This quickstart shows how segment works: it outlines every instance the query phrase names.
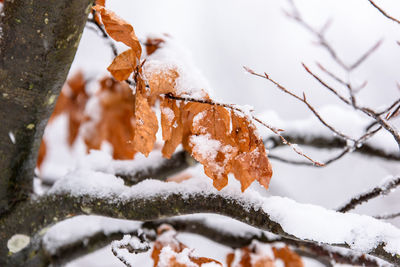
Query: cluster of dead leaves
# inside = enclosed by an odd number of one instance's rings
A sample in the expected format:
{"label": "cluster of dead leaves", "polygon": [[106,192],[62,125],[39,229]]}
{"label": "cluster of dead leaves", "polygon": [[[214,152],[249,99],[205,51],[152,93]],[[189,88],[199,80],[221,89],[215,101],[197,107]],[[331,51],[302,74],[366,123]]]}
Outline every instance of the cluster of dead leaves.
{"label": "cluster of dead leaves", "polygon": [[[84,110],[89,98],[85,90],[85,81],[81,72],[68,81],[60,96],[52,118],[66,112],[69,119],[69,134],[68,143],[72,145],[83,125],[82,136],[88,149],[99,149],[105,140],[113,146],[113,158],[118,159],[133,159],[137,151],[147,156],[154,148],[159,125],[155,110],[155,104],[159,103],[161,114],[161,127],[164,144],[162,151],[163,157],[170,158],[180,144],[199,162],[203,165],[206,175],[213,179],[214,187],[220,190],[228,184],[228,174],[232,173],[241,183],[242,192],[256,179],[267,189],[272,174],[272,170],[262,140],[256,133],[256,128],[251,119],[232,109],[214,104],[206,92],[202,91],[204,96],[201,102],[190,102],[174,99],[174,97],[181,97],[191,93],[176,89],[180,75],[177,66],[166,64],[170,67],[151,67],[152,55],[162,48],[166,41],[160,38],[150,39],[145,42],[147,55],[146,64],[141,63],[142,48],[132,26],[101,5],[97,5],[93,8],[110,37],[127,45],[129,49],[116,57],[108,68],[114,78],[105,78],[100,81],[100,90],[93,96],[98,100],[101,114],[85,114]],[[136,90],[134,94],[125,80],[133,76]],[[42,150],[45,152],[45,143]]]}
{"label": "cluster of dead leaves", "polygon": [[227,266],[230,267],[275,267],[275,261],[279,259],[284,263],[285,267],[304,267],[303,261],[299,255],[286,246],[281,248],[271,247],[275,258],[272,258],[268,255],[263,250],[258,243],[254,243],[247,247],[242,248],[236,251],[236,253],[231,253],[227,255]]}
{"label": "cluster of dead leaves", "polygon": [[[158,236],[154,244],[151,256],[154,262],[154,267],[164,266],[173,267],[202,266],[202,264],[210,263],[212,262],[218,265],[222,266],[221,263],[213,259],[193,256],[191,251],[182,243],[176,239],[177,232],[169,225],[163,224],[157,230]],[[287,246],[279,248],[272,247],[273,257],[269,255],[265,250],[266,246],[259,243],[252,243],[251,245],[237,250],[233,253],[229,253],[226,258],[226,263],[228,267],[276,267],[275,263],[278,259],[282,261],[286,267],[304,267],[301,257]],[[181,259],[178,262],[177,258]]]}
{"label": "cluster of dead leaves", "polygon": [[[266,154],[264,144],[257,134],[252,121],[245,116],[221,106],[205,103],[192,102],[186,103],[165,96],[182,96],[182,92],[176,90],[177,80],[180,76],[177,68],[173,67],[156,70],[151,67],[149,72],[145,63],[143,69],[140,64],[140,60],[142,52],[140,44],[131,25],[102,6],[96,5],[93,9],[100,14],[103,25],[110,37],[127,45],[131,48],[117,56],[108,68],[110,72],[116,80],[123,81],[127,79],[134,73],[136,88],[134,111],[135,131],[133,142],[137,151],[147,155],[153,149],[158,129],[158,120],[152,108],[157,98],[160,102],[162,135],[165,143],[162,152],[164,157],[170,158],[179,144],[183,145],[184,149],[191,153],[195,159],[204,165],[205,173],[214,180],[214,186],[219,190],[226,186],[229,173],[233,173],[241,183],[243,192],[256,178],[267,189],[272,173],[271,167]],[[146,40],[148,59],[151,62],[151,55],[157,51],[165,41],[159,38]],[[207,95],[203,100],[210,101]]]}
{"label": "cluster of dead leaves", "polygon": [[190,249],[182,243],[176,239],[176,231],[169,225],[164,224],[159,227],[157,231],[158,237],[154,244],[153,249],[151,256],[154,262],[154,267],[160,266],[177,267],[197,266],[201,266],[204,264],[211,263],[211,262],[219,265],[222,267],[221,263],[215,260],[209,258],[203,257],[198,257],[193,255]]}
{"label": "cluster of dead leaves", "polygon": [[[52,114],[49,120],[50,124],[55,118],[62,114],[66,115],[68,119],[68,143],[71,147],[76,139],[78,135],[80,126],[85,119],[84,111],[88,100],[89,96],[86,92],[86,81],[82,72],[78,72],[67,81],[64,86],[58,98],[56,105]],[[43,138],[40,148],[37,162],[37,166],[40,168],[43,162],[46,155],[47,150],[47,146],[45,141]]]}

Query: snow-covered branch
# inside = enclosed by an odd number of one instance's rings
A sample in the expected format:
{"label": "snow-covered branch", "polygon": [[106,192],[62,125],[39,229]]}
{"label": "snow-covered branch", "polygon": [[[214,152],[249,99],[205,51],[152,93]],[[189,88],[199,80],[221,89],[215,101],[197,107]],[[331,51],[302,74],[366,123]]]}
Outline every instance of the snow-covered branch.
{"label": "snow-covered branch", "polygon": [[[359,252],[374,255],[391,263],[400,264],[399,254],[400,248],[400,230],[391,225],[369,217],[348,213],[344,214],[307,204],[301,204],[287,198],[273,196],[263,197],[258,193],[251,190],[241,193],[240,188],[233,185],[219,191],[212,187],[210,179],[205,177],[193,178],[178,184],[172,182],[168,183],[154,180],[147,180],[131,187],[125,186],[123,180],[112,175],[85,170],[73,173],[56,183],[48,194],[38,199],[18,205],[13,213],[1,219],[0,223],[3,227],[1,235],[1,255],[8,255],[8,248],[4,245],[14,234],[23,234],[31,236],[53,222],[78,214],[94,214],[127,219],[145,221],[185,214],[206,212],[219,214],[228,216],[263,230],[269,231],[282,237],[290,239],[342,247],[346,247]],[[19,252],[14,255],[6,258],[6,263],[18,257]]]}
{"label": "snow-covered branch", "polygon": [[[175,229],[180,232],[186,232],[201,235],[214,241],[235,249],[244,247],[249,245],[255,240],[264,243],[284,243],[288,245],[293,246],[295,251],[299,254],[303,256],[312,258],[328,266],[331,266],[332,261],[342,264],[369,266],[380,266],[380,261],[373,257],[342,248],[335,248],[325,245],[319,245],[315,243],[284,238],[270,233],[227,218],[222,216],[207,214],[207,216],[200,214],[188,215],[175,218],[165,219],[144,223],[142,228],[154,229],[163,224],[169,224]],[[229,223],[229,227],[225,226]]]}
{"label": "snow-covered branch", "polygon": [[374,198],[380,196],[387,194],[396,188],[400,185],[400,177],[391,177],[391,178],[387,180],[384,184],[378,186],[366,192],[354,197],[341,207],[337,209],[340,212],[347,212],[353,209],[357,206]]}

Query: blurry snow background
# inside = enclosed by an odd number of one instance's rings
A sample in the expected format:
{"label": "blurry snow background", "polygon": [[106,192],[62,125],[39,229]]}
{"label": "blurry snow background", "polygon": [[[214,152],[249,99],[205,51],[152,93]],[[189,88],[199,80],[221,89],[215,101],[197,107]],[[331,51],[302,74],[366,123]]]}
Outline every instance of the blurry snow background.
{"label": "blurry snow background", "polygon": [[[259,72],[267,72],[270,76],[298,94],[305,92],[309,101],[318,108],[333,104],[343,106],[304,71],[301,61],[316,71],[315,62],[319,62],[342,77],[360,84],[368,79],[368,85],[359,94],[360,102],[373,107],[379,107],[390,103],[400,96],[400,92],[396,87],[396,82],[400,80],[400,46],[395,43],[400,39],[400,26],[384,17],[365,0],[299,0],[295,1],[305,20],[317,28],[321,28],[329,18],[332,22],[326,37],[346,63],[351,63],[380,39],[384,39],[382,46],[362,65],[348,77],[330,58],[325,50],[315,45],[315,38],[299,25],[285,16],[282,9],[291,10],[285,1],[259,0],[152,0],[141,1],[108,0],[107,7],[132,24],[138,36],[143,37],[150,33],[169,33],[192,53],[193,61],[209,82],[216,98],[228,103],[253,105],[258,114],[268,110],[275,111],[283,120],[295,120],[308,118],[311,114],[304,105],[284,94],[266,81],[245,73],[241,66],[245,65]],[[388,176],[400,174],[400,163],[363,156],[354,153],[325,168],[295,167],[272,160],[274,173],[268,194],[286,196],[300,202],[316,204],[329,208],[336,208],[353,196],[375,186]],[[81,69],[90,76],[98,77],[106,73],[106,68],[112,59],[109,47],[97,33],[85,29],[70,75]],[[49,151],[49,159],[44,166],[44,174],[57,178],[76,167],[84,150],[79,140],[73,152],[62,146]],[[187,245],[196,249],[200,255],[214,257],[222,261],[229,249],[194,235],[180,234],[179,238]],[[374,200],[357,208],[355,212],[373,215],[399,211],[400,192],[393,192],[390,196]],[[70,263],[68,267],[89,266],[123,266],[112,254],[109,247]],[[50,147],[66,137],[66,132],[62,129],[66,121],[61,118],[56,121],[48,133]],[[396,0],[376,0],[378,4],[395,17],[400,18],[400,2]],[[313,148],[303,147],[307,153],[318,159],[328,158],[334,151],[319,151]],[[284,147],[280,153],[293,159],[298,157]],[[305,266],[319,266],[316,262],[308,261]],[[400,226],[400,220],[391,220],[396,226]]]}

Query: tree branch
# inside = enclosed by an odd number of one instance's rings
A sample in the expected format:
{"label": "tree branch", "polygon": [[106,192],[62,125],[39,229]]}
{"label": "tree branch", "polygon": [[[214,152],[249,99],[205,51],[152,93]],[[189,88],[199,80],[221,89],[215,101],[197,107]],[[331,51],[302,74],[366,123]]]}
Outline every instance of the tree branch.
{"label": "tree branch", "polygon": [[347,212],[353,209],[357,206],[374,198],[387,194],[400,185],[400,177],[395,177],[391,179],[389,180],[391,181],[386,182],[382,185],[376,187],[368,191],[353,198],[341,207],[336,210],[339,212]]}
{"label": "tree branch", "polygon": [[396,19],[395,18],[391,16],[387,13],[381,8],[376,4],[375,3],[373,0],[368,0],[372,6],[373,6],[382,14],[387,18],[399,24],[400,24],[400,20]]}
{"label": "tree branch", "polygon": [[[355,244],[353,249],[357,249],[357,243],[376,238],[378,246],[370,247],[370,253],[391,263],[400,264],[400,258],[397,254],[393,254],[393,246],[392,241],[393,235],[400,235],[400,231],[392,226],[367,217],[354,214],[341,214],[315,207],[311,205],[299,204],[285,198],[275,197],[263,198],[255,192],[246,191],[243,195],[239,190],[223,190],[219,192],[211,187],[211,181],[205,182],[207,178],[193,178],[180,184],[159,182],[154,180],[148,180],[129,188],[118,182],[114,176],[97,173],[84,172],[57,182],[49,194],[41,198],[18,204],[15,208],[14,212],[0,219],[0,264],[7,266],[17,266],[31,259],[32,252],[27,255],[25,250],[9,255],[6,243],[16,233],[32,236],[51,223],[73,215],[84,214],[96,214],[111,217],[145,221],[185,214],[208,212],[225,215],[261,229],[266,230],[285,238],[307,242],[327,244],[335,246],[351,248]],[[338,240],[334,242],[319,237],[328,225],[333,227],[332,231],[339,231],[341,236],[346,236],[345,240]],[[298,235],[290,230],[293,223],[297,227],[308,224],[314,225],[312,233]],[[362,238],[354,233],[360,233],[357,229],[358,223],[347,227],[337,226],[331,223],[332,218],[339,221],[338,225],[351,223],[350,217],[363,224]],[[312,211],[318,212],[318,220],[322,225],[316,225],[312,216],[302,216],[303,212],[307,214]],[[375,229],[390,229],[390,236],[385,232],[368,231],[371,226]],[[386,248],[392,246],[392,251]],[[82,177],[85,173],[89,177]],[[288,211],[295,210],[295,214]],[[380,236],[370,236],[376,234]],[[105,189],[104,184],[108,185]]]}
{"label": "tree branch", "polygon": [[52,111],[73,59],[93,0],[62,0],[54,1],[50,4],[45,0],[21,0],[17,1],[4,1],[2,17],[0,15],[0,27],[2,31],[0,39],[0,120],[3,124],[0,128],[0,215],[11,208],[13,204],[26,198],[32,191],[33,172],[36,165],[36,159],[45,125]]}
{"label": "tree branch", "polygon": [[170,225],[179,232],[185,232],[197,234],[205,237],[213,241],[235,249],[244,247],[250,245],[255,240],[265,243],[284,243],[293,246],[296,252],[306,257],[309,257],[327,265],[333,260],[335,262],[341,264],[346,264],[368,266],[380,266],[377,261],[370,257],[366,257],[365,254],[349,253],[343,253],[333,250],[326,246],[321,246],[312,243],[279,237],[271,238],[262,231],[241,232],[237,233],[229,230],[230,227],[222,229],[215,228],[204,220],[200,219],[194,219],[186,218],[182,219],[178,217],[178,218],[167,219],[144,223],[142,227],[156,230],[160,225],[165,223]]}

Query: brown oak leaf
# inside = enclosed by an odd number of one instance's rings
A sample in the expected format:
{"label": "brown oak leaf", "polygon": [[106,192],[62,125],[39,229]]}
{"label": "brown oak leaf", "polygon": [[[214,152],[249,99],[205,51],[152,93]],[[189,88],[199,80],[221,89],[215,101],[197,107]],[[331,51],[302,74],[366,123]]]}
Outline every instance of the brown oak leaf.
{"label": "brown oak leaf", "polygon": [[100,149],[102,142],[107,140],[113,147],[113,159],[132,159],[136,152],[132,142],[135,133],[134,114],[134,108],[135,98],[129,86],[125,83],[118,82],[110,78],[105,78],[100,82],[101,88],[97,93],[97,95],[101,109],[100,119],[95,119],[88,117],[85,125],[85,129],[83,137],[88,149]]}
{"label": "brown oak leaf", "polygon": [[86,82],[84,76],[82,72],[78,72],[68,80],[64,86],[60,94],[53,112],[50,118],[49,122],[52,122],[54,118],[62,114],[66,114],[68,117],[68,143],[71,147],[78,135],[80,126],[84,119],[84,110],[87,102],[89,98],[85,90],[86,86]]}
{"label": "brown oak leaf", "polygon": [[272,167],[268,159],[262,139],[256,134],[256,129],[253,123],[248,119],[245,116],[239,115],[233,111],[231,112],[232,122],[232,133],[231,135],[235,141],[239,149],[239,153],[235,157],[232,164],[233,166],[232,170],[235,176],[235,178],[241,182],[241,187],[242,193],[256,179],[268,190],[269,182],[272,176]]}
{"label": "brown oak leaf", "polygon": [[130,49],[120,54],[116,57],[114,59],[107,69],[113,76],[113,77],[119,81],[123,81],[129,78],[130,74],[134,71],[137,65],[137,61],[138,61],[136,52],[132,49]]}
{"label": "brown oak leaf", "polygon": [[279,258],[280,259],[284,262],[285,266],[286,267],[304,267],[303,261],[302,260],[300,256],[289,248],[289,247],[286,246],[278,249],[274,247],[272,248],[275,256],[275,258]]}
{"label": "brown oak leaf", "polygon": [[[185,245],[176,239],[176,232],[171,226],[163,224],[157,229],[158,236],[154,244],[153,249],[151,256],[154,262],[154,267],[157,267],[160,261],[168,261],[168,267],[189,267],[186,263],[190,263],[190,266],[201,266],[204,264],[212,262],[221,266],[222,267],[221,263],[215,260],[209,258],[193,256],[192,254]],[[181,258],[185,258],[185,263],[183,263],[177,260],[178,255]]]}
{"label": "brown oak leaf", "polygon": [[146,90],[145,82],[138,74],[137,81],[136,80],[137,85],[136,89],[135,106],[135,133],[133,142],[135,150],[142,153],[146,156],[153,150],[154,144],[156,140],[156,134],[158,130],[158,123],[156,115],[149,104],[148,99],[148,93]]}
{"label": "brown oak leaf", "polygon": [[182,141],[183,131],[183,127],[181,119],[181,108],[178,106],[177,101],[167,98],[162,99],[160,104],[161,112],[161,123],[163,140],[165,141],[162,151],[163,156],[167,158],[171,158],[171,157],[174,152],[176,148]]}

